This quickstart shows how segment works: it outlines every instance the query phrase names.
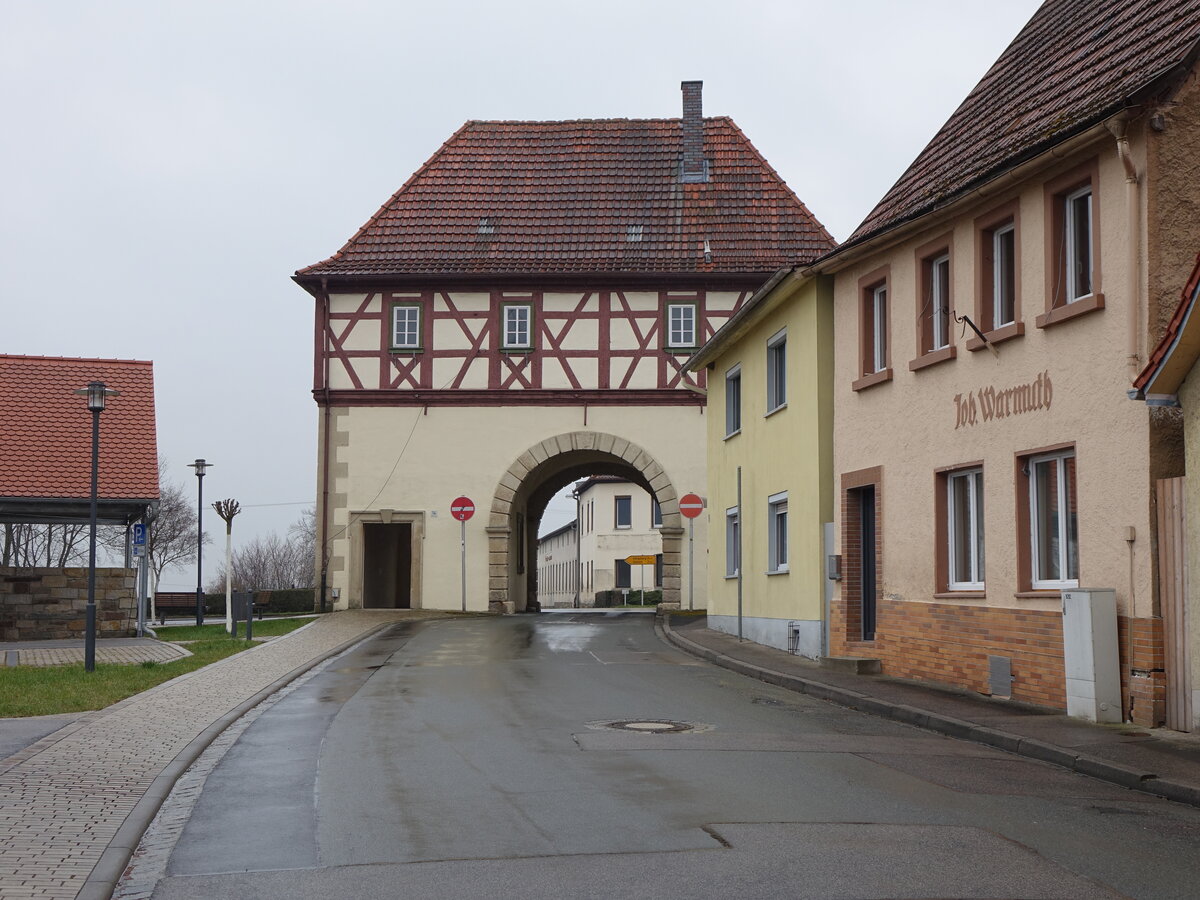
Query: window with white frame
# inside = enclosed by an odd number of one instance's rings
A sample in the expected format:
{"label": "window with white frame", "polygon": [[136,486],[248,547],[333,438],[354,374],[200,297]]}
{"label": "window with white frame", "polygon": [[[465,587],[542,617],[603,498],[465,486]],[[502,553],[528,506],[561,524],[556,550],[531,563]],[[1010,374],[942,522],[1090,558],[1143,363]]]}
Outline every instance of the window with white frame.
{"label": "window with white frame", "polygon": [[657,499],[651,497],[651,528],[662,528],[662,514],[661,507]]}
{"label": "window with white frame", "polygon": [[767,409],[768,413],[780,408],[786,404],[786,331],[780,331],[767,342]]}
{"label": "window with white frame", "polygon": [[1078,586],[1078,528],[1076,494],[1075,455],[1074,450],[1032,457],[1027,461],[1029,498],[1031,553],[1031,580],[1033,589],[1058,589]]}
{"label": "window with white frame", "polygon": [[628,529],[632,527],[631,517],[632,497],[628,495],[623,495],[614,497],[614,527],[618,529]]}
{"label": "window with white frame", "polygon": [[502,308],[502,349],[530,349],[532,345],[532,306],[528,304],[504,304]]}
{"label": "window with white frame", "polygon": [[927,320],[923,325],[923,352],[932,352],[947,347],[949,342],[950,290],[950,257],[947,252],[926,260],[926,300]]}
{"label": "window with white frame", "polygon": [[725,554],[726,564],[725,571],[726,577],[735,577],[739,574],[740,562],[740,517],[738,507],[732,507],[726,510],[726,543]]}
{"label": "window with white frame", "polygon": [[671,348],[688,349],[696,347],[697,343],[697,305],[693,303],[668,303],[666,308],[667,314],[667,346]]}
{"label": "window with white frame", "polygon": [[868,353],[866,363],[866,375],[884,371],[888,366],[888,339],[887,324],[888,308],[887,297],[888,291],[886,283],[875,286],[869,290],[867,307],[868,311],[867,333],[868,341]]}
{"label": "window with white frame", "polygon": [[416,350],[421,349],[421,307],[416,304],[393,304],[392,309],[392,349],[401,350]]}
{"label": "window with white frame", "polygon": [[768,497],[768,573],[779,573],[788,571],[788,500],[786,491]]}
{"label": "window with white frame", "polygon": [[946,477],[948,564],[948,585],[950,590],[982,590],[984,586],[984,545],[983,478],[982,468],[974,468],[950,473]]}
{"label": "window with white frame", "polygon": [[990,321],[985,318],[985,326],[990,330],[999,328],[1015,323],[1016,266],[1015,259],[1016,248],[1015,243],[1016,233],[1015,224],[1011,221],[992,230],[990,234],[991,240],[991,296]]}
{"label": "window with white frame", "polygon": [[1092,225],[1092,190],[1090,183],[1063,196],[1063,208],[1066,302],[1069,303],[1092,294],[1093,268]]}
{"label": "window with white frame", "polygon": [[731,436],[741,431],[741,369],[739,364],[727,371],[725,378],[725,413],[726,437]]}

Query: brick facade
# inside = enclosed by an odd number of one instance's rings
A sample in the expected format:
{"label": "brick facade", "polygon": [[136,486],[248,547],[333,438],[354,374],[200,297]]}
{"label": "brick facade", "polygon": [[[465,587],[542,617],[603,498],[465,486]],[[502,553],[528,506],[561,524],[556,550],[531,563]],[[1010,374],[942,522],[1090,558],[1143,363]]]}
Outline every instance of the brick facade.
{"label": "brick facade", "polygon": [[[11,642],[31,640],[75,639],[84,637],[87,600],[88,569],[84,568],[42,568],[20,569],[0,566],[0,640]],[[136,619],[135,570],[120,568],[97,568],[96,576],[97,635],[103,637],[122,637],[134,634]]]}
{"label": "brick facade", "polygon": [[[1005,656],[1011,658],[1013,699],[1064,710],[1066,702],[1061,614],[1056,611],[1030,610],[932,602],[900,601],[879,597],[876,640],[867,642],[857,640],[855,602],[839,599],[831,610],[831,653],[881,659],[884,675],[948,684],[989,695],[988,656]],[[1118,616],[1124,719],[1149,728],[1162,722],[1165,698],[1161,619],[1132,619]],[[843,580],[843,591],[851,578]]]}

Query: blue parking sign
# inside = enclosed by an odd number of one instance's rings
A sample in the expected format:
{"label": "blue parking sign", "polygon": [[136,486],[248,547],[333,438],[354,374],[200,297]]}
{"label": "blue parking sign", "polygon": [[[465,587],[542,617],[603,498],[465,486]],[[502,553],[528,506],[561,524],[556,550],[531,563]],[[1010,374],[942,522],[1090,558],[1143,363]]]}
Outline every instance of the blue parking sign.
{"label": "blue parking sign", "polygon": [[145,546],[147,534],[147,526],[143,523],[138,523],[133,525],[133,546]]}

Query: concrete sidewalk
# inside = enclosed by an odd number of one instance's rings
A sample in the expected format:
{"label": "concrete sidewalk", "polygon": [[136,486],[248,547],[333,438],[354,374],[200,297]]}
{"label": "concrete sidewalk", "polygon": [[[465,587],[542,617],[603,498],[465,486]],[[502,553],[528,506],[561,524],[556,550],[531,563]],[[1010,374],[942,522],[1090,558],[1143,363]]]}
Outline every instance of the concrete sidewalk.
{"label": "concrete sidewalk", "polygon": [[444,617],[449,614],[416,610],[357,610],[332,613],[292,633],[173,680],[81,718],[0,762],[0,898],[108,898],[141,835],[178,777],[216,736],[246,711],[313,666],[392,622]]}
{"label": "concrete sidewalk", "polygon": [[861,675],[829,670],[808,659],[708,629],[705,616],[666,616],[661,620],[665,636],[679,648],[736,672],[832,702],[962,739],[971,740],[1058,765],[1120,785],[1200,807],[1200,736],[1127,725],[1094,725],[1044,708],[988,698],[974,693],[875,675]]}

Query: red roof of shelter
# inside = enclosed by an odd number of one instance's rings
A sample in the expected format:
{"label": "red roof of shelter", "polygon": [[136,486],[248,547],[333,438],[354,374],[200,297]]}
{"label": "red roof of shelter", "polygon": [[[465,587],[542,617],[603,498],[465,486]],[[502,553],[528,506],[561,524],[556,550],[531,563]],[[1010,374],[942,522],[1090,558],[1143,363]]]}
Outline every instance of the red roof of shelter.
{"label": "red roof of shelter", "polygon": [[38,357],[0,355],[0,498],[90,498],[92,417],[86,406],[86,398],[72,392],[98,380],[121,394],[110,398],[101,414],[98,495],[101,499],[153,500],[159,498],[153,375],[152,362],[140,361]]}
{"label": "red roof of shelter", "polygon": [[1176,66],[1193,61],[1200,32],[1200,1],[1186,0],[1047,0],[920,154],[843,246],[865,239],[940,206],[1019,163],[1145,99]]}
{"label": "red roof of shelter", "polygon": [[408,274],[695,273],[760,274],[812,259],[835,246],[831,237],[729,117],[704,117],[704,155],[711,165],[709,182],[680,183],[681,119],[552,121],[548,122],[469,121],[456,132],[332,258],[299,271],[297,276],[377,276]]}

